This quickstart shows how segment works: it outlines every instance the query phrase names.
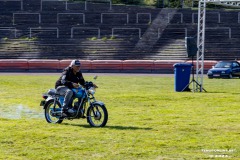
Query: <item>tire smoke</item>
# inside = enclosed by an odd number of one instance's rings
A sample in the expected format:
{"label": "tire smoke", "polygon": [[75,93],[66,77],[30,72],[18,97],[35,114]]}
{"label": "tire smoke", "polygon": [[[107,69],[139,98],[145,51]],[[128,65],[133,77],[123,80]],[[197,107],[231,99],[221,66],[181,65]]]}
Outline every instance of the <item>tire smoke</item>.
{"label": "tire smoke", "polygon": [[0,105],[0,118],[14,119],[29,118],[44,118],[44,116],[43,112],[40,112],[32,109],[28,107],[22,105],[12,106],[4,106]]}

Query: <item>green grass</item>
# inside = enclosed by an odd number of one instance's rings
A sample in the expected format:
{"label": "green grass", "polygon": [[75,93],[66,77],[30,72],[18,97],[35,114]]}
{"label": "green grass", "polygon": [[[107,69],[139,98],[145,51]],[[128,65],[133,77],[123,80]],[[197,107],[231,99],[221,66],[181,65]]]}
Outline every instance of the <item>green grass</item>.
{"label": "green grass", "polygon": [[[42,93],[46,92],[48,88],[53,88],[57,75],[48,76],[36,75],[28,75],[24,76],[16,75],[0,75],[0,159],[22,159],[26,160],[39,159],[67,159],[74,160],[89,159],[100,160],[104,159],[112,160],[129,159],[134,160],[149,159],[153,160],[172,159],[240,159],[240,153],[239,149],[240,139],[240,102],[240,79],[204,79],[204,87],[208,92],[194,92],[174,92],[174,76],[169,76],[165,77],[152,75],[146,76],[121,75],[99,76],[97,83],[99,87],[96,94],[96,98],[102,101],[106,104],[109,114],[109,120],[105,128],[91,128],[84,119],[69,121],[65,120],[62,124],[48,124],[43,117],[43,110],[39,105]],[[91,80],[94,76],[85,75],[85,79]],[[23,110],[16,115],[19,108]]]}

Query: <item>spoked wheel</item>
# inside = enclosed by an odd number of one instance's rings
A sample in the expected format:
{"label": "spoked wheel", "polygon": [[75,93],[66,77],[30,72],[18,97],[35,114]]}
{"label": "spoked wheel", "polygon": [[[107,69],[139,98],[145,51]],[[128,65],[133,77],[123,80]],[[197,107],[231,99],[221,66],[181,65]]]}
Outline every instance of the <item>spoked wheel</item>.
{"label": "spoked wheel", "polygon": [[88,108],[87,115],[87,120],[90,125],[90,126],[95,127],[104,127],[106,124],[108,120],[108,113],[106,107],[103,105],[96,104],[92,105],[92,106]]}
{"label": "spoked wheel", "polygon": [[62,123],[62,121],[64,120],[60,119],[61,114],[59,113],[56,113],[56,111],[59,111],[60,113],[61,108],[60,104],[58,103],[57,102],[54,110],[54,100],[51,100],[47,102],[45,106],[45,117],[47,122],[50,123]]}

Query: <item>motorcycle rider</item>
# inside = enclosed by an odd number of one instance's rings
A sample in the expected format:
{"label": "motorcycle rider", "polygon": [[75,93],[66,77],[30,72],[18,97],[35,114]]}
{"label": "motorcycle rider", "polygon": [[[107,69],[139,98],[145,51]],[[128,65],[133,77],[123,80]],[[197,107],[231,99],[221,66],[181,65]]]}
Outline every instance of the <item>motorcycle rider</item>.
{"label": "motorcycle rider", "polygon": [[63,70],[62,74],[55,84],[55,88],[60,95],[65,95],[62,109],[63,113],[63,116],[66,116],[66,112],[68,111],[68,107],[73,95],[73,91],[70,89],[77,88],[81,85],[84,86],[85,82],[84,78],[81,71],[80,70],[81,64],[79,60],[78,59],[72,60],[69,66]]}

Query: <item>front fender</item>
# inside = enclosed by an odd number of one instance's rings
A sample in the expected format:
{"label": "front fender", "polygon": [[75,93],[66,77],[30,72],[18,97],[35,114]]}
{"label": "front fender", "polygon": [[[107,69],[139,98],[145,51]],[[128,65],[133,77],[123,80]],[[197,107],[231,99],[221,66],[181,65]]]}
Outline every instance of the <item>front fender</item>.
{"label": "front fender", "polygon": [[106,105],[102,102],[100,101],[96,101],[91,104],[94,105],[96,104],[101,106],[105,106]]}

